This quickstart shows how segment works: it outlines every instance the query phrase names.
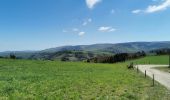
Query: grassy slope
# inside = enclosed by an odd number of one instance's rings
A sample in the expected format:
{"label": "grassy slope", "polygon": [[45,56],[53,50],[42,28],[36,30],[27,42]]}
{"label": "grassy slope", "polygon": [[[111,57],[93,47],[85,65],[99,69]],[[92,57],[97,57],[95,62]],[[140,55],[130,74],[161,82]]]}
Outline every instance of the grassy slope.
{"label": "grassy slope", "polygon": [[164,64],[168,65],[169,63],[169,57],[166,55],[162,55],[164,56],[148,56],[140,59],[134,60],[135,63],[140,64]]}
{"label": "grassy slope", "polygon": [[[142,74],[138,74],[133,70],[129,70],[125,67],[128,63],[108,64],[93,64],[81,63],[63,62],[41,61],[17,60],[8,60],[0,59],[0,99],[6,99],[4,98],[13,99],[52,99],[57,98],[62,100],[65,99],[97,99],[97,98],[102,100],[105,99],[132,99],[130,100],[137,99],[154,99],[152,100],[166,99],[166,97],[170,97],[167,90],[162,86],[158,84],[154,87],[151,86],[151,81],[149,78],[145,79]],[[150,58],[145,58],[146,60]]]}

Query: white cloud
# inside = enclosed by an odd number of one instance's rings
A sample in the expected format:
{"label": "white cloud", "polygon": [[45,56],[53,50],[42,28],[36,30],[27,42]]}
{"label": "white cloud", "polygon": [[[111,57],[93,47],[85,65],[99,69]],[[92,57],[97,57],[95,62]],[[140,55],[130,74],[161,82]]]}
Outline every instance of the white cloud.
{"label": "white cloud", "polygon": [[79,29],[75,28],[71,29],[75,32],[79,31]]}
{"label": "white cloud", "polygon": [[151,13],[159,11],[166,10],[169,6],[170,8],[170,0],[165,0],[162,4],[158,5],[152,5],[148,6],[148,8],[144,11],[147,13]]}
{"label": "white cloud", "polygon": [[79,34],[77,35],[82,36],[86,33],[82,31],[82,32],[77,33]]}
{"label": "white cloud", "polygon": [[86,26],[87,24],[87,22],[83,22],[83,24],[81,25]]}
{"label": "white cloud", "polygon": [[103,0],[86,0],[86,3],[89,9],[93,9],[96,4],[102,1]]}
{"label": "white cloud", "polygon": [[90,18],[86,20],[85,20],[82,25],[85,26],[89,23],[93,22],[92,21],[92,19]]}
{"label": "white cloud", "polygon": [[163,3],[159,5],[150,5],[144,10],[140,10],[140,9],[132,11],[132,13],[136,13],[135,14],[143,12],[146,13],[152,13],[165,10],[169,7],[170,7],[170,0],[163,0]]}
{"label": "white cloud", "polygon": [[132,13],[137,14],[143,11],[139,9],[135,10],[133,10]]}
{"label": "white cloud", "polygon": [[112,32],[116,31],[116,29],[111,27],[100,27],[99,26],[98,31],[105,32]]}
{"label": "white cloud", "polygon": [[109,32],[113,32],[117,30],[113,28],[112,27],[109,31]]}
{"label": "white cloud", "polygon": [[85,34],[85,32],[80,30],[77,28],[73,28],[69,30],[69,31],[64,29],[64,30],[61,31],[64,33],[69,33],[67,32],[72,33],[73,33],[77,35],[81,36]]}

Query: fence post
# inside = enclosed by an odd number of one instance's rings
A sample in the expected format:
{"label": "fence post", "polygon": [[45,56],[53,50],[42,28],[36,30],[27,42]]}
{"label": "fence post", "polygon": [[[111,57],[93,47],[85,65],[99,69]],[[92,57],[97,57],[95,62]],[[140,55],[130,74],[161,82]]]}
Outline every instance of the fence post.
{"label": "fence post", "polygon": [[153,73],[153,87],[155,85],[154,78],[155,78]]}
{"label": "fence post", "polygon": [[137,74],[139,72],[138,65],[137,67]]}
{"label": "fence post", "polygon": [[146,77],[146,69],[145,71],[145,79]]}

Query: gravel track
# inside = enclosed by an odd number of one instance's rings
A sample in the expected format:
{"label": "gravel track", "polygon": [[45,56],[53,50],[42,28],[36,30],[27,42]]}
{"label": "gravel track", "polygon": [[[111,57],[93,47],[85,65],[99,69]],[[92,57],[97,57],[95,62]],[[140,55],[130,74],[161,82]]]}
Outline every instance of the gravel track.
{"label": "gravel track", "polygon": [[168,65],[136,65],[135,67],[137,68],[138,66],[138,68],[141,72],[145,73],[145,69],[146,71],[147,76],[151,77],[152,79],[154,73],[155,79],[155,80],[166,87],[170,90],[170,73],[161,71],[157,69],[154,69],[154,67],[168,67]]}

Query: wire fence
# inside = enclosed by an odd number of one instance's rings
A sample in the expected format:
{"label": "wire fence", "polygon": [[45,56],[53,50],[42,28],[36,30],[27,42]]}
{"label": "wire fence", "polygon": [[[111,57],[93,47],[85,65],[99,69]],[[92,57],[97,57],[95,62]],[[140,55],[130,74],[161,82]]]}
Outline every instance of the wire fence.
{"label": "wire fence", "polygon": [[[165,95],[162,97],[158,95],[154,95],[158,98],[155,100],[170,100],[170,89],[169,91],[166,87],[167,90],[165,91]],[[153,73],[152,74],[152,78],[150,75],[149,79],[150,78],[152,82],[151,81],[151,86],[155,89],[157,89],[157,86],[162,84],[160,84],[160,83],[155,80],[156,75]],[[147,71],[146,69],[143,73],[139,68],[138,65],[134,65],[137,66],[133,68],[135,68],[137,73],[142,73],[144,76],[144,78],[148,78]],[[152,100],[152,97],[147,97],[150,99],[148,100]],[[149,63],[144,63],[147,64],[151,64]],[[169,84],[170,84],[170,83],[169,82]]]}

